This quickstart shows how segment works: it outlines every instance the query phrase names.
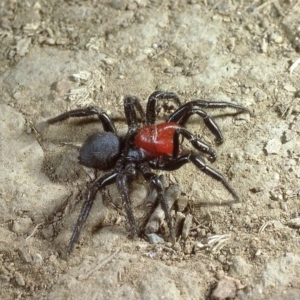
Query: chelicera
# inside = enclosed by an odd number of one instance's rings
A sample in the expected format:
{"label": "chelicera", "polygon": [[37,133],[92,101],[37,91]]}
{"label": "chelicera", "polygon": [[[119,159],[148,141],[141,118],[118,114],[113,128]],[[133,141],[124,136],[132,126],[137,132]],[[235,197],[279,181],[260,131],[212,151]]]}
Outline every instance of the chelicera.
{"label": "chelicera", "polygon": [[[158,200],[162,205],[173,242],[175,238],[169,208],[165,199],[163,183],[151,169],[170,171],[176,170],[189,162],[193,163],[197,169],[223,184],[234,199],[238,201],[238,196],[223,175],[207,165],[201,157],[192,153],[184,154],[181,143],[183,138],[187,139],[198,152],[207,156],[210,162],[214,162],[216,158],[216,153],[210,146],[194,136],[184,126],[192,115],[198,115],[215,137],[218,144],[223,143],[223,136],[217,124],[203,109],[208,108],[222,108],[229,107],[235,109],[239,112],[250,112],[247,108],[236,104],[225,102],[210,102],[202,100],[196,100],[188,102],[182,105],[177,95],[171,92],[155,91],[149,96],[145,113],[138,98],[133,96],[125,96],[124,101],[124,109],[128,130],[126,136],[119,136],[114,124],[108,115],[102,110],[92,107],[68,111],[46,122],[52,124],[74,117],[85,117],[96,115],[102,124],[104,131],[96,133],[88,137],[81,148],[79,158],[79,163],[87,167],[108,171],[105,175],[95,180],[89,188],[67,249],[68,255],[73,249],[75,244],[78,240],[83,225],[87,219],[98,191],[111,184],[116,183],[127,214],[132,236],[138,236],[138,231],[130,202],[129,184],[136,176],[137,171],[141,172],[146,181],[150,182],[151,188],[156,189]],[[175,102],[178,107],[164,122],[156,125],[156,103],[164,99],[168,99]]]}

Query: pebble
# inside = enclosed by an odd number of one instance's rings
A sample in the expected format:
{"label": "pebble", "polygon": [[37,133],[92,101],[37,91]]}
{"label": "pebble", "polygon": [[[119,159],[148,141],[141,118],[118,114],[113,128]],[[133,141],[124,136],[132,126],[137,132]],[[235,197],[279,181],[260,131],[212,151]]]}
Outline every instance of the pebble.
{"label": "pebble", "polygon": [[32,224],[32,220],[28,217],[20,217],[13,221],[12,230],[12,231],[16,233],[21,234],[27,233],[30,228]]}
{"label": "pebble", "polygon": [[182,68],[178,67],[167,67],[164,72],[167,73],[180,73],[182,72]]}
{"label": "pebble", "polygon": [[282,87],[287,91],[292,92],[296,92],[297,90],[293,85],[286,83],[288,84],[286,84]]}
{"label": "pebble", "polygon": [[177,241],[173,246],[172,248],[177,252],[181,252],[182,250],[182,249],[179,243]]}
{"label": "pebble", "polygon": [[17,52],[20,56],[25,56],[29,51],[29,47],[31,43],[31,38],[26,37],[26,38],[21,39],[18,41],[16,46]]}
{"label": "pebble", "polygon": [[213,291],[211,295],[211,299],[218,300],[227,299],[231,299],[235,298],[237,291],[236,287],[235,282],[231,280],[227,280],[226,277],[218,282],[216,287]]}
{"label": "pebble", "polygon": [[176,215],[175,225],[174,227],[176,236],[177,235],[181,234],[180,233],[179,231],[182,227],[183,221],[184,223],[185,215],[183,213],[179,212]]}
{"label": "pebble", "polygon": [[280,44],[283,42],[283,37],[279,35],[277,35],[274,40],[275,43]]}
{"label": "pebble", "polygon": [[300,217],[296,217],[298,218],[294,218],[288,221],[287,224],[288,225],[293,227],[300,228]]}
{"label": "pebble", "polygon": [[43,258],[41,254],[37,253],[36,252],[33,256],[33,262],[36,264],[42,264],[43,262]]}
{"label": "pebble", "polygon": [[126,1],[118,0],[113,0],[111,3],[112,8],[116,9],[117,10],[125,10],[126,8]]}
{"label": "pebble", "polygon": [[185,239],[188,237],[190,229],[192,224],[192,220],[193,218],[191,214],[187,214],[189,215],[186,215],[183,226],[182,233],[182,238]]}
{"label": "pebble", "polygon": [[263,38],[261,45],[261,50],[263,53],[267,53],[268,51],[268,44],[266,40],[264,39]]}
{"label": "pebble", "polygon": [[18,249],[18,252],[20,256],[21,260],[22,260],[27,263],[32,263],[32,258],[30,254],[25,248],[22,247]]}
{"label": "pebble", "polygon": [[185,210],[188,205],[189,201],[189,199],[185,196],[181,196],[177,202],[178,207],[178,211],[181,212]]}
{"label": "pebble", "polygon": [[232,258],[232,264],[231,264],[229,273],[232,275],[240,277],[251,274],[252,266],[253,265],[248,264],[243,257],[239,256],[236,256]]}
{"label": "pebble", "polygon": [[152,234],[146,234],[146,235],[148,239],[150,244],[163,244],[165,242],[163,238],[162,238],[156,234],[154,233],[150,233]]}
{"label": "pebble", "polygon": [[263,101],[267,99],[267,94],[261,90],[259,89],[257,89],[254,94],[255,97],[258,102],[259,102]]}
{"label": "pebble", "polygon": [[25,281],[23,275],[19,272],[15,272],[15,277],[16,281],[19,286],[25,286]]}
{"label": "pebble", "polygon": [[218,261],[223,264],[226,262],[226,256],[222,254],[221,253],[218,257]]}
{"label": "pebble", "polygon": [[266,147],[265,145],[265,149],[268,155],[273,154],[279,154],[280,150],[282,145],[279,139],[280,138],[275,138],[277,139],[272,139],[268,141]]}
{"label": "pebble", "polygon": [[283,37],[280,35],[276,33],[272,33],[269,38],[269,40],[274,42],[278,44],[282,43],[283,41]]}
{"label": "pebble", "polygon": [[252,23],[248,23],[247,25],[246,23],[246,28],[250,33],[254,33],[255,32],[255,28],[253,24]]}

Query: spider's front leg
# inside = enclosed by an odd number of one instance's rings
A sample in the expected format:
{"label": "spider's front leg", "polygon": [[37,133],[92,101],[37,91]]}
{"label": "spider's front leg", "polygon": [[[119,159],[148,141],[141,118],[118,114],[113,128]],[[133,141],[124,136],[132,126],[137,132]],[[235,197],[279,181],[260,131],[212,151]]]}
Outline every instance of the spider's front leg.
{"label": "spider's front leg", "polygon": [[174,159],[172,158],[169,160],[163,160],[155,159],[149,162],[150,167],[156,169],[170,171],[176,170],[180,168],[185,164],[191,162],[202,172],[206,174],[216,180],[222,183],[223,185],[233,197],[235,201],[238,201],[239,199],[236,193],[222,174],[210,167],[199,157],[195,155],[191,154],[186,154],[188,155],[183,155],[178,157]]}
{"label": "spider's front leg", "polygon": [[181,105],[178,95],[172,92],[168,92],[156,91],[149,96],[146,109],[146,124],[148,125],[155,124],[156,113],[155,110],[156,101],[160,99],[169,99],[173,101],[179,106]]}
{"label": "spider's front leg", "polygon": [[143,109],[138,98],[134,96],[126,96],[124,99],[124,109],[126,120],[128,126],[128,130],[126,135],[124,138],[124,145],[125,145],[122,151],[124,157],[125,156],[126,156],[130,148],[130,146],[135,136],[139,129],[139,128],[136,111],[136,109],[139,113],[143,123],[145,123],[145,114]]}
{"label": "spider's front leg", "polygon": [[192,115],[196,114],[202,118],[204,122],[207,127],[215,137],[216,142],[220,145],[223,141],[223,136],[221,131],[215,121],[210,117],[208,115],[205,111],[198,109],[193,109],[193,105],[190,102],[185,104],[179,108],[172,114],[170,116],[167,121],[168,122],[175,122],[182,126],[184,126]]}
{"label": "spider's front leg", "polygon": [[137,97],[133,96],[126,96],[124,99],[124,109],[126,120],[130,131],[131,127],[136,127],[137,125],[137,120],[136,109],[139,113],[143,123],[145,122],[145,113],[142,106],[141,107],[140,101]]}
{"label": "spider's front leg", "polygon": [[72,251],[74,247],[74,244],[78,242],[79,236],[83,225],[87,219],[88,217],[96,196],[96,193],[101,189],[108,185],[114,183],[118,174],[116,171],[114,171],[101,177],[95,181],[89,189],[87,194],[87,198],[86,199],[82,206],[80,214],[78,218],[71,237],[67,250],[67,254],[69,255]]}
{"label": "spider's front leg", "polygon": [[168,122],[175,122],[182,126],[184,126],[187,122],[191,116],[196,114],[203,119],[204,122],[207,127],[215,137],[217,145],[223,143],[223,136],[216,122],[204,111],[194,107],[209,108],[225,108],[227,107],[236,109],[239,113],[244,112],[251,113],[248,109],[242,106],[233,103],[223,102],[210,102],[202,100],[195,100],[187,103],[178,108],[175,112],[171,114],[167,121]]}
{"label": "spider's front leg", "polygon": [[179,128],[174,132],[173,139],[173,151],[172,158],[175,159],[178,157],[180,146],[179,136],[181,135],[185,138],[191,143],[193,147],[199,151],[209,155],[208,159],[210,160],[208,161],[214,162],[215,161],[217,156],[215,151],[207,144],[198,139],[197,139],[187,130],[183,128]]}

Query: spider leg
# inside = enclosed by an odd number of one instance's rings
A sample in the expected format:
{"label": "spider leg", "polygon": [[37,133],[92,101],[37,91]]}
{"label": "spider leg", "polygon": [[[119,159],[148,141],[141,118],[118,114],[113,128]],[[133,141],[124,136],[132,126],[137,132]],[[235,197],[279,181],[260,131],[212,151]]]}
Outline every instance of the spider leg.
{"label": "spider leg", "polygon": [[117,134],[117,132],[115,126],[109,116],[104,112],[94,107],[88,107],[88,108],[72,110],[64,113],[56,117],[52,118],[48,120],[47,121],[48,124],[52,124],[63,121],[69,118],[76,117],[85,117],[93,115],[97,115],[102,124],[104,131],[108,131]]}
{"label": "spider leg", "polygon": [[201,117],[208,128],[212,133],[215,137],[217,143],[220,144],[223,142],[223,136],[221,132],[221,131],[216,123],[205,111],[198,109],[193,109],[191,102],[185,104],[178,109],[173,113],[169,117],[166,122],[175,122],[182,126],[184,126],[190,117],[195,114],[199,115]]}
{"label": "spider leg", "polygon": [[200,109],[196,109],[193,107],[210,108],[224,108],[228,107],[233,108],[241,112],[246,112],[251,113],[248,109],[242,106],[233,103],[223,102],[209,102],[202,100],[195,100],[189,102],[178,108],[175,112],[171,114],[167,121],[168,122],[175,122],[182,126],[184,126],[191,116],[195,114],[199,115],[203,120],[206,125],[215,137],[218,144],[221,144],[223,141],[223,136],[218,126],[214,120],[204,111]]}
{"label": "spider leg", "polygon": [[129,128],[136,125],[137,123],[137,118],[135,108],[139,113],[143,123],[145,122],[145,113],[140,103],[140,101],[137,97],[133,96],[126,96],[124,99],[124,109],[127,123],[129,127]]}
{"label": "spider leg", "polygon": [[158,199],[161,204],[163,210],[165,214],[166,219],[170,233],[173,242],[175,242],[175,235],[171,217],[170,213],[170,209],[164,195],[164,188],[163,184],[161,180],[156,174],[152,172],[148,163],[142,163],[140,166],[140,170],[144,176],[145,180],[150,181],[151,186],[156,190]]}
{"label": "spider leg", "polygon": [[179,128],[174,132],[173,141],[173,151],[172,158],[175,159],[178,157],[179,151],[180,142],[179,141],[179,136],[181,135],[189,141],[192,145],[195,148],[199,151],[210,155],[208,159],[213,163],[216,159],[216,152],[208,145],[200,140],[195,138],[189,131],[183,128]]}
{"label": "spider leg", "polygon": [[201,171],[216,180],[222,183],[223,185],[233,197],[235,201],[238,201],[239,199],[235,191],[234,190],[227,181],[223,175],[218,172],[214,169],[206,165],[204,161],[199,157],[195,155],[191,154],[187,154],[189,155],[184,155],[180,156],[175,159],[167,160],[160,160],[156,159],[149,162],[150,167],[156,169],[164,170],[169,171],[177,170],[185,164],[189,162],[191,162]]}
{"label": "spider leg", "polygon": [[134,163],[128,163],[125,167],[124,171],[119,173],[116,180],[117,184],[118,190],[121,196],[123,205],[125,206],[125,209],[131,229],[132,234],[132,238],[138,236],[138,233],[136,224],[135,220],[131,206],[131,202],[129,194],[129,185],[128,187],[129,180],[131,180],[135,177],[136,171],[136,167]]}
{"label": "spider leg", "polygon": [[72,251],[74,247],[74,244],[77,243],[83,225],[87,219],[88,217],[96,196],[96,193],[101,189],[106,186],[111,184],[114,183],[118,174],[117,171],[113,171],[112,173],[106,174],[95,181],[89,189],[87,195],[86,199],[82,206],[80,214],[78,218],[74,229],[67,249],[67,254],[69,255]]}
{"label": "spider leg", "polygon": [[199,100],[195,100],[188,102],[194,106],[195,106],[203,108],[210,108],[214,109],[217,108],[227,108],[225,107],[233,108],[239,111],[244,112],[251,113],[250,110],[240,105],[228,102],[224,102]]}
{"label": "spider leg", "polygon": [[154,124],[155,122],[156,115],[155,113],[155,109],[156,101],[159,99],[168,99],[173,100],[179,107],[181,104],[181,103],[178,96],[175,93],[171,92],[167,92],[155,91],[149,96],[146,109],[146,123],[147,125]]}
{"label": "spider leg", "polygon": [[128,127],[128,131],[123,140],[125,145],[122,151],[122,155],[124,158],[127,154],[134,138],[139,129],[139,126],[137,122],[137,117],[136,110],[138,111],[142,119],[143,124],[145,121],[145,114],[138,98],[134,96],[126,96],[124,99],[124,110],[127,123]]}

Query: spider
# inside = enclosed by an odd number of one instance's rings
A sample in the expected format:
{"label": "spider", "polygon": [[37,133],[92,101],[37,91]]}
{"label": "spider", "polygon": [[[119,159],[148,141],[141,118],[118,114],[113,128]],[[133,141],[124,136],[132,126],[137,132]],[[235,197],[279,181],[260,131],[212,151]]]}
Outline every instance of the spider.
{"label": "spider", "polygon": [[[175,237],[168,205],[165,199],[163,184],[159,178],[151,169],[156,169],[168,171],[177,170],[190,161],[202,172],[223,184],[223,185],[237,202],[238,196],[223,175],[207,165],[201,157],[192,153],[183,154],[181,142],[183,138],[187,139],[197,151],[207,156],[210,162],[215,162],[217,153],[207,144],[198,139],[183,127],[192,115],[197,115],[202,118],[205,124],[215,137],[217,145],[223,142],[222,134],[217,124],[202,108],[223,108],[228,107],[233,108],[240,112],[250,112],[247,108],[236,104],[225,102],[210,102],[202,100],[193,100],[182,105],[176,93],[156,91],[149,96],[145,113],[138,98],[134,96],[124,96],[124,109],[128,130],[125,136],[119,136],[114,124],[108,115],[103,111],[94,107],[72,110],[45,121],[50,125],[74,117],[85,117],[96,115],[102,124],[104,131],[95,133],[89,136],[83,144],[80,150],[79,163],[84,166],[109,172],[94,181],[89,188],[79,216],[71,237],[67,250],[67,254],[71,253],[78,240],[83,225],[87,219],[98,191],[111,184],[116,183],[126,212],[131,229],[131,234],[134,238],[139,234],[131,206],[131,202],[129,194],[129,182],[135,178],[138,170],[149,183],[151,188],[156,190],[158,200],[162,205],[172,240],[175,241]],[[179,106],[164,122],[156,124],[156,108],[157,100],[169,99]],[[143,125],[139,127],[137,112]]]}

